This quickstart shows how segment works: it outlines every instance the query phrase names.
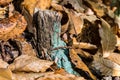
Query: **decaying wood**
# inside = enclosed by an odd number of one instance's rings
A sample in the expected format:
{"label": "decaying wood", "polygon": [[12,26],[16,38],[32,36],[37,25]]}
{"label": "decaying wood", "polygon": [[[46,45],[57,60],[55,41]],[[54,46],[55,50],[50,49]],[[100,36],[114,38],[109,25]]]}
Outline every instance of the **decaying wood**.
{"label": "decaying wood", "polygon": [[[37,24],[36,23],[37,27],[36,26],[37,33],[37,43],[36,41],[37,45],[37,48],[40,55],[40,51],[42,53],[41,51],[46,52],[50,52],[51,48],[52,50],[51,40],[53,32],[53,26],[56,24],[61,25],[57,23],[60,22],[61,18],[60,14],[56,12],[50,11],[43,11],[39,10],[36,15],[37,15],[37,22],[36,20]],[[43,51],[46,49],[48,51]],[[60,35],[59,33],[58,35]]]}

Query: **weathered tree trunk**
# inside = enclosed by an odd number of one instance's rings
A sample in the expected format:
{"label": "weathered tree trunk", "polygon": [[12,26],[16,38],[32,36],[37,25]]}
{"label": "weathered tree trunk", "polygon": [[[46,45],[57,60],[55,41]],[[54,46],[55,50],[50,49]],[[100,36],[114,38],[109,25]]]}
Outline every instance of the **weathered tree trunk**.
{"label": "weathered tree trunk", "polygon": [[[73,74],[77,74],[72,68],[71,63],[68,59],[68,50],[64,48],[62,48],[63,47],[67,45],[66,44],[65,42],[61,40],[60,36],[61,30],[61,18],[60,14],[54,11],[47,11],[49,10],[43,11],[39,10],[37,13],[36,18],[37,19],[36,22],[37,26],[36,24],[37,36],[37,48],[40,55],[41,56],[44,58],[51,59],[55,61],[59,68],[63,68],[68,72]],[[57,50],[54,48],[58,48]],[[57,47],[62,47],[61,48],[60,48]]]}
{"label": "weathered tree trunk", "polygon": [[[53,31],[54,33],[53,28],[55,25],[55,24],[60,25],[57,27],[61,27],[60,26],[61,17],[60,14],[56,13],[58,12],[51,11],[47,10],[49,11],[43,11],[39,10],[36,14],[36,19],[38,19],[34,21],[36,21],[35,25],[36,23],[37,38],[37,43],[36,41],[37,45],[37,49],[39,53],[40,56],[42,53],[42,52],[46,53],[44,52],[50,53],[51,50],[53,45],[52,44],[52,40],[51,42],[53,35]],[[60,33],[60,31],[59,31],[57,35],[61,34]]]}

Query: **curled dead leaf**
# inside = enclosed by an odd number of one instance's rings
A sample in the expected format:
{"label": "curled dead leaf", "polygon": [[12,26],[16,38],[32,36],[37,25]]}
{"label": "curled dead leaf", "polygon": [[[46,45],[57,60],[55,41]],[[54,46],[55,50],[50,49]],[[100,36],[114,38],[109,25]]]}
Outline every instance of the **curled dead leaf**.
{"label": "curled dead leaf", "polygon": [[97,49],[96,45],[90,44],[91,43],[79,42],[75,39],[77,38],[73,38],[72,45],[72,47],[78,49],[78,48],[81,49],[79,48],[84,49]]}
{"label": "curled dead leaf", "polygon": [[6,41],[11,38],[13,38],[21,34],[22,32],[23,34],[23,32],[26,28],[27,23],[26,22],[26,21],[22,15],[17,12],[15,12],[14,15],[9,18],[6,18],[0,21],[0,39]]}
{"label": "curled dead leaf", "polygon": [[73,11],[71,11],[67,14],[69,15],[70,27],[69,33],[73,34],[77,34],[81,33],[81,31],[83,27],[83,23],[84,23],[82,18],[80,17],[82,16],[76,15],[78,14]]}
{"label": "curled dead leaf", "polygon": [[74,49],[70,49],[70,57],[72,61],[73,64],[78,68],[83,70],[84,71],[88,72],[90,76],[93,80],[96,80],[96,78],[91,72],[87,66],[81,59],[77,54]]}
{"label": "curled dead leaf", "polygon": [[54,63],[52,61],[42,60],[34,56],[22,55],[18,57],[14,60],[14,62],[8,66],[12,71],[19,71],[32,72],[45,72],[49,67],[50,69],[50,66]]}
{"label": "curled dead leaf", "polygon": [[74,49],[76,53],[83,57],[87,59],[87,58],[92,59],[92,55],[91,54],[87,52],[82,50],[83,49]]}

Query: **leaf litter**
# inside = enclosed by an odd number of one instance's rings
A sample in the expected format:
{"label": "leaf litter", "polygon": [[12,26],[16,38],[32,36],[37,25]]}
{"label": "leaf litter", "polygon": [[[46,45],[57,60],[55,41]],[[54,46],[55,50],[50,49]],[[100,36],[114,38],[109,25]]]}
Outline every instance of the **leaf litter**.
{"label": "leaf litter", "polygon": [[112,1],[114,0],[107,0],[109,1],[103,0],[23,0],[25,1],[19,0],[1,0],[0,3],[0,80],[62,80],[115,80],[119,80],[120,72],[120,57],[119,59],[120,53],[120,29],[119,20],[120,22],[118,0]]}

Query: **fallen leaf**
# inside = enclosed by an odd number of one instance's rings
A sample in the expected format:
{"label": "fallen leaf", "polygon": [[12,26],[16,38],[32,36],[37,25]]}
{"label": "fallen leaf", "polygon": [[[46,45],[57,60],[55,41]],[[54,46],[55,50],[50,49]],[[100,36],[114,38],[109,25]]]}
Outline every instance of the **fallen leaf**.
{"label": "fallen leaf", "polygon": [[99,24],[100,29],[99,27],[99,32],[101,39],[102,49],[103,57],[105,57],[109,56],[110,53],[114,51],[116,43],[116,37],[114,33],[113,35],[113,33],[110,26],[105,20],[101,18],[102,23],[101,26]]}
{"label": "fallen leaf", "polygon": [[58,72],[54,71],[56,72],[52,72],[38,73],[25,73],[21,72],[17,73],[13,73],[13,80],[62,80],[60,79],[65,80],[86,80],[82,77],[77,76],[67,73],[64,74],[64,70],[63,73],[60,73],[57,71]]}
{"label": "fallen leaf", "polygon": [[6,5],[10,3],[11,2],[13,1],[11,0],[0,0],[0,5]]}
{"label": "fallen leaf", "polygon": [[116,37],[117,41],[116,46],[119,47],[120,47],[120,39],[117,35]]}
{"label": "fallen leaf", "polygon": [[1,59],[0,60],[0,68],[7,68],[9,64],[4,61]]}
{"label": "fallen leaf", "polygon": [[24,18],[20,13],[16,12],[15,13],[12,17],[8,18],[6,18],[0,21],[1,26],[0,37],[1,40],[6,41],[9,39],[11,39],[23,33],[23,32],[26,28],[27,23],[26,22]]}
{"label": "fallen leaf", "polygon": [[70,57],[73,64],[78,68],[83,70],[84,71],[88,72],[90,76],[93,80],[96,80],[96,78],[91,72],[87,66],[81,59],[77,54],[74,49],[70,49]]}
{"label": "fallen leaf", "polygon": [[79,12],[83,12],[84,11],[83,4],[82,5],[83,1],[81,0],[65,0],[63,1],[59,4],[64,5],[71,4],[69,5],[73,5],[72,6],[75,10]]}
{"label": "fallen leaf", "polygon": [[49,67],[50,69],[50,66],[54,63],[52,61],[42,60],[34,56],[22,55],[18,57],[14,60],[14,62],[8,66],[12,71],[19,71],[32,72],[45,72]]}
{"label": "fallen leaf", "polygon": [[52,1],[51,5],[53,9],[57,10],[58,11],[64,11],[64,9],[62,5],[57,4]]}
{"label": "fallen leaf", "polygon": [[105,59],[108,59],[119,65],[120,65],[120,54],[118,53],[112,53]]}
{"label": "fallen leaf", "polygon": [[78,15],[76,15],[78,14],[73,11],[71,11],[67,14],[69,15],[70,27],[69,33],[73,34],[77,34],[81,33],[81,31],[83,27],[83,23],[84,23],[82,18]]}
{"label": "fallen leaf", "polygon": [[86,80],[82,77],[76,76],[72,74],[70,74],[66,72],[62,69],[61,71],[61,69],[56,71],[52,74],[44,75],[44,76],[37,79],[38,80]]}
{"label": "fallen leaf", "polygon": [[21,5],[21,6],[26,8],[33,17],[34,9],[37,8],[44,10],[50,7],[51,3],[51,0],[29,0],[31,1],[27,0],[24,0]]}
{"label": "fallen leaf", "polygon": [[83,57],[87,59],[87,58],[92,59],[92,55],[91,54],[87,52],[82,50],[83,49],[74,49],[76,53]]}
{"label": "fallen leaf", "polygon": [[104,6],[101,5],[101,4],[94,2],[90,0],[86,0],[84,1],[88,4],[85,4],[92,9],[95,13],[97,16],[101,17],[105,15],[105,10]]}
{"label": "fallen leaf", "polygon": [[6,68],[0,68],[0,80],[12,80],[12,71],[11,73],[10,69]]}
{"label": "fallen leaf", "polygon": [[99,19],[94,15],[84,15],[82,16],[85,20],[86,19],[92,23],[93,22]]}
{"label": "fallen leaf", "polygon": [[37,54],[35,51],[35,49],[33,49],[32,45],[28,42],[27,42],[24,37],[23,39],[19,37],[19,38],[14,39],[18,42],[17,43],[20,47],[21,53],[25,55],[34,56],[38,55]]}
{"label": "fallen leaf", "polygon": [[120,65],[119,61],[119,57],[120,55],[116,53],[114,53],[110,54],[110,56],[106,58],[104,58],[101,56],[99,55],[102,53],[97,53],[94,57],[93,65],[91,65],[102,73],[102,75],[111,76],[120,76],[120,67],[119,63]]}
{"label": "fallen leaf", "polygon": [[85,49],[97,49],[96,45],[90,44],[91,43],[79,42],[75,39],[77,38],[73,38],[72,45],[72,47],[78,49],[78,48]]}
{"label": "fallen leaf", "polygon": [[55,72],[51,72],[39,73],[35,73],[29,72],[31,73],[19,72],[15,72],[17,73],[13,73],[13,75],[12,80],[35,80],[39,78],[40,77],[42,77],[49,74],[53,74]]}
{"label": "fallen leaf", "polygon": [[53,75],[48,75],[40,78],[36,80],[62,80],[60,79],[65,80],[86,80],[82,77],[76,77],[73,75],[65,75],[55,74],[51,74]]}

